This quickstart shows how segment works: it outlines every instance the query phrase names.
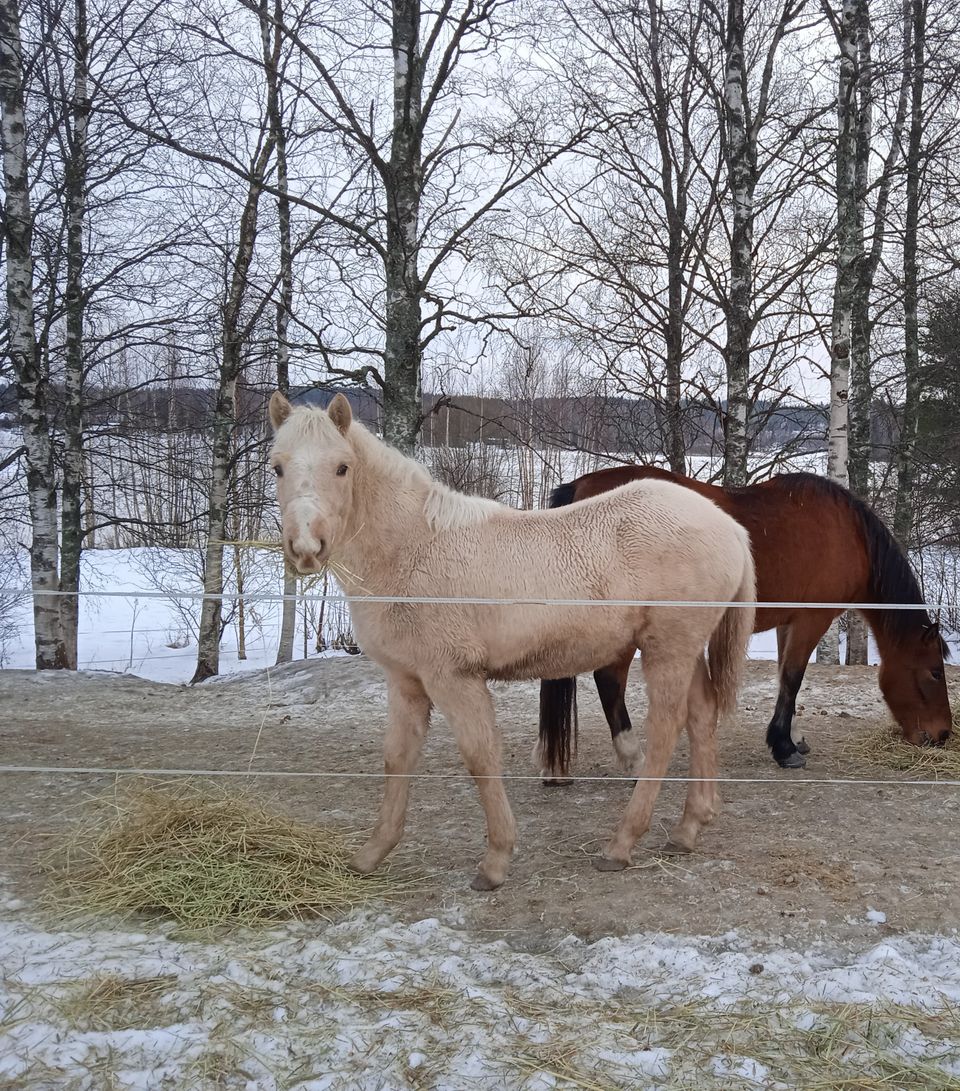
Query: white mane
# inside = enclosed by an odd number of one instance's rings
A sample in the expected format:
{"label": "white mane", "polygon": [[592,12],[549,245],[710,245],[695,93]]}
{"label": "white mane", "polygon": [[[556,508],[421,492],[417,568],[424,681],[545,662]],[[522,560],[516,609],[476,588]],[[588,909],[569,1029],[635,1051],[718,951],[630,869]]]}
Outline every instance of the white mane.
{"label": "white mane", "polygon": [[348,435],[350,441],[367,466],[395,478],[399,478],[402,486],[408,485],[413,489],[425,489],[423,510],[431,531],[438,532],[482,521],[503,510],[503,506],[495,501],[458,492],[433,479],[428,470],[422,464],[391,447],[376,437],[365,427],[355,420],[351,426]]}

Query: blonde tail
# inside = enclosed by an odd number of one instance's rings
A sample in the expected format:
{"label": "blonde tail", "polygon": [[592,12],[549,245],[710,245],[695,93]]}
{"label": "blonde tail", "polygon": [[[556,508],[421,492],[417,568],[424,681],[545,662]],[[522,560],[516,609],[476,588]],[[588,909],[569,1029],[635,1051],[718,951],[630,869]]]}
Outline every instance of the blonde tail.
{"label": "blonde tail", "polygon": [[[708,662],[717,700],[719,716],[723,717],[734,711],[741,682],[748,643],[754,627],[755,607],[728,607],[710,638],[708,645]],[[755,576],[754,565],[747,532],[743,530],[744,560],[741,582],[732,601],[754,603],[756,598]]]}

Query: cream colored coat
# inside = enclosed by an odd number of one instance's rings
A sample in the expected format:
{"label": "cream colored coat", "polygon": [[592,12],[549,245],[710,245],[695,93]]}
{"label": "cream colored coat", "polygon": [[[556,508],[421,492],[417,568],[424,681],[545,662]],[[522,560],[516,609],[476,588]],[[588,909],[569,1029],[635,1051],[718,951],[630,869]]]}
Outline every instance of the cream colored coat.
{"label": "cream colored coat", "polygon": [[[747,532],[711,502],[682,487],[659,481],[638,482],[563,509],[530,512],[459,494],[433,481],[420,465],[389,448],[352,419],[348,402],[339,395],[328,410],[294,409],[276,394],[270,408],[277,437],[270,457],[277,473],[285,552],[302,571],[318,571],[329,563],[349,595],[424,598],[750,602],[754,597],[753,566]],[[711,721],[693,762],[716,772],[715,743],[711,746],[718,710],[732,710],[753,618],[750,607],[707,606],[387,603],[355,601],[350,605],[358,644],[387,671],[390,711],[386,748],[388,772],[401,772],[400,781],[388,781],[378,830],[354,863],[363,871],[374,867],[399,838],[406,806],[407,776],[415,764],[432,704],[451,722],[469,769],[477,778],[488,821],[488,851],[474,884],[487,889],[502,882],[513,841],[513,821],[499,780],[499,741],[485,680],[564,677],[601,667],[630,647],[640,647],[650,696],[646,774],[661,778],[680,729],[686,724],[695,750],[693,720]],[[601,859],[601,866],[624,866],[641,825],[648,823],[657,787],[640,782],[621,827]],[[715,809],[715,785],[693,785],[679,835],[688,843]],[[703,646],[709,645],[709,674],[703,665]]]}

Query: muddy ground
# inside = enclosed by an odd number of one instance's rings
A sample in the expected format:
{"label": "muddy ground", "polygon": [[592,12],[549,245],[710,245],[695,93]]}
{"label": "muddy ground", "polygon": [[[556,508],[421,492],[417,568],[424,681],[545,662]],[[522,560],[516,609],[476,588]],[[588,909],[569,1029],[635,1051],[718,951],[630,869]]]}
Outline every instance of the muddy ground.
{"label": "muddy ground", "polygon": [[[482,816],[474,787],[468,779],[424,779],[414,786],[406,836],[392,858],[425,876],[400,910],[410,921],[431,915],[455,919],[481,936],[501,937],[532,951],[571,931],[586,939],[650,930],[715,935],[737,927],[799,945],[909,931],[949,931],[960,924],[960,789],[944,785],[813,785],[810,779],[901,776],[863,764],[849,753],[848,743],[888,720],[872,668],[809,668],[798,725],[812,746],[807,771],[781,771],[771,762],[762,738],[776,694],[773,663],[751,663],[738,717],[720,739],[723,775],[766,781],[723,785],[724,809],[692,857],[666,859],[655,853],[681,808],[682,785],[666,784],[658,802],[654,827],[634,852],[635,867],[620,874],[595,874],[588,860],[614,826],[632,787],[624,781],[584,780],[564,789],[545,789],[536,778],[514,780],[507,786],[520,831],[511,876],[498,892],[478,895],[467,888],[484,843]],[[327,659],[189,688],[118,675],[0,671],[0,763],[20,766],[245,769],[256,746],[255,770],[378,772],[386,696],[379,670],[368,659]],[[110,775],[0,773],[0,883],[30,906],[42,890],[36,854],[63,837],[85,798],[111,788]],[[381,790],[381,778],[261,779],[257,789],[295,817],[356,831],[373,822]],[[495,686],[508,774],[530,777],[538,694],[536,683]],[[579,774],[600,778],[618,775],[593,685],[581,684]],[[462,772],[454,741],[442,720],[435,719],[419,771],[428,774]],[[627,702],[639,719],[644,692],[636,669]],[[681,743],[671,772],[686,770],[686,746]]]}

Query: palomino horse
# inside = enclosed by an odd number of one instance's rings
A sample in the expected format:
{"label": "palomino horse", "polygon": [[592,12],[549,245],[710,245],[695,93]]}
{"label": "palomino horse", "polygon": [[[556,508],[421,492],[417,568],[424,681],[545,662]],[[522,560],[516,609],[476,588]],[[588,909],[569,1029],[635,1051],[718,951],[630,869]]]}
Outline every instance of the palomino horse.
{"label": "palomino horse", "polygon": [[[719,712],[732,710],[753,620],[754,574],[747,533],[734,520],[689,490],[664,482],[642,482],[566,510],[529,512],[462,495],[433,481],[423,467],[384,444],[353,419],[349,402],[338,394],[326,411],[292,406],[278,393],[269,403],[275,438],[270,460],[277,476],[284,550],[301,572],[317,572],[330,562],[350,596],[541,600],[539,605],[354,601],[350,606],[358,644],[386,670],[388,699],[384,794],[375,831],[351,863],[361,873],[373,870],[402,837],[409,787],[434,706],[449,722],[479,793],[487,820],[487,849],[472,886],[490,890],[503,883],[515,840],[515,825],[501,778],[501,741],[486,680],[558,677],[616,662],[627,648],[641,647],[650,696],[644,769],[620,823],[596,864],[601,871],[624,868],[638,837],[648,828],[655,800],[679,734],[685,725],[690,738],[691,780],[682,819],[671,835],[675,847],[689,850],[717,807],[715,730]],[[651,607],[623,605],[623,601],[687,599],[745,602],[744,607]],[[610,606],[543,604],[543,600],[619,600]]]}
{"label": "palomino horse", "polygon": [[[883,610],[882,603],[923,603],[920,589],[903,551],[873,510],[835,482],[807,473],[785,474],[745,488],[722,488],[654,467],[617,467],[588,474],[555,489],[550,506],[562,507],[638,480],[663,480],[682,485],[709,499],[750,532],[756,570],[758,606],[754,631],[777,630],[780,692],[766,736],[774,758],[783,768],[803,767],[806,741],[795,744],[790,734],[796,699],[811,654],[840,609],[763,608],[763,602],[874,602],[881,608],[862,611],[876,639],[881,658],[879,688],[907,741],[942,744],[951,732],[951,714],[944,676],[945,645],[936,626],[922,609],[906,611]],[[547,783],[566,783],[575,718],[575,679],[560,679],[542,684],[539,753]],[[626,682],[634,652],[625,648],[623,655],[594,673],[601,701],[619,755],[637,752],[624,700]]]}

